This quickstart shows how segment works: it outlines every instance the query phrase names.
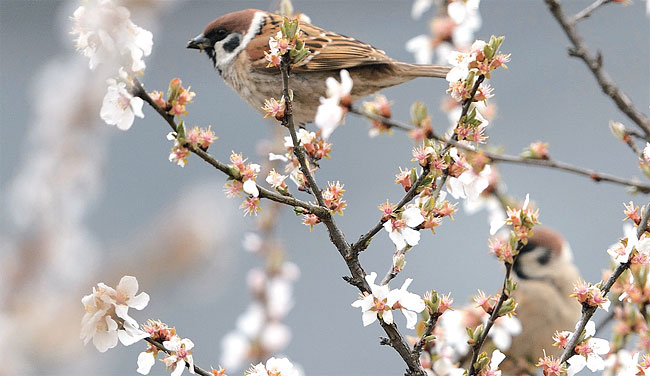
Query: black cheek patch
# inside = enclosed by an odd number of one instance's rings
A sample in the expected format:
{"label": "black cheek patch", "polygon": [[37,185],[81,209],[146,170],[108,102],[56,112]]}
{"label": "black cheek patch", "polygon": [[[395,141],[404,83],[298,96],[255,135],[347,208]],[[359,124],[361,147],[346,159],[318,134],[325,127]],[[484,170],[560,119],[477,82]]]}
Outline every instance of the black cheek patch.
{"label": "black cheek patch", "polygon": [[227,52],[231,52],[235,50],[240,44],[240,37],[237,35],[233,35],[230,40],[224,44],[223,45],[223,49]]}

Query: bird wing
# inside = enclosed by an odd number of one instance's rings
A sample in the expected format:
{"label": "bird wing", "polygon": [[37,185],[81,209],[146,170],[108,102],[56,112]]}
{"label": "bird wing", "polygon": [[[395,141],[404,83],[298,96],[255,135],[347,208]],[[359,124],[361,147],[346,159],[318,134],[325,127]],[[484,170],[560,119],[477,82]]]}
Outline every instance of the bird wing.
{"label": "bird wing", "polygon": [[[310,56],[292,67],[293,72],[308,71],[336,70],[368,65],[382,64],[395,61],[386,55],[384,51],[350,37],[324,30],[311,24],[301,23],[300,27],[301,31],[300,38],[305,41],[305,45],[311,52]],[[262,34],[275,36],[280,27],[282,20],[279,16],[273,14],[263,27]],[[251,67],[257,71],[269,73],[277,73],[277,68],[266,68],[268,63],[263,54],[255,57]],[[268,40],[259,42],[266,43],[266,48],[259,46],[268,52]],[[267,31],[263,28],[274,28]]]}

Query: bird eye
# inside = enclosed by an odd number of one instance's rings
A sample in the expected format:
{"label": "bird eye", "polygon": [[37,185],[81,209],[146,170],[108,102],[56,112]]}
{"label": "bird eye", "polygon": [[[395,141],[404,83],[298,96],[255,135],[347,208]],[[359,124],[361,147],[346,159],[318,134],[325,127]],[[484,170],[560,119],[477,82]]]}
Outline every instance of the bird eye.
{"label": "bird eye", "polygon": [[544,249],[543,253],[537,257],[537,259],[538,263],[542,265],[546,265],[550,260],[552,256],[552,251],[549,249]]}
{"label": "bird eye", "polygon": [[227,33],[227,31],[225,29],[221,28],[216,31],[217,36],[221,36],[222,37],[226,35]]}

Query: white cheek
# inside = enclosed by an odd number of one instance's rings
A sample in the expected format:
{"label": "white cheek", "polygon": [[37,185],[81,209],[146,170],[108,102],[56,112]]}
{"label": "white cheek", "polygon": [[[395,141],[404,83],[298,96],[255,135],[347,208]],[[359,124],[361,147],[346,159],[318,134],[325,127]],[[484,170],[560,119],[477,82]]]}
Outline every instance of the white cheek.
{"label": "white cheek", "polygon": [[231,37],[226,38],[226,39],[216,42],[213,47],[214,47],[216,62],[216,68],[224,69],[227,65],[231,63],[241,50],[240,46],[233,50],[234,51],[229,52],[224,49],[224,44],[228,43]]}

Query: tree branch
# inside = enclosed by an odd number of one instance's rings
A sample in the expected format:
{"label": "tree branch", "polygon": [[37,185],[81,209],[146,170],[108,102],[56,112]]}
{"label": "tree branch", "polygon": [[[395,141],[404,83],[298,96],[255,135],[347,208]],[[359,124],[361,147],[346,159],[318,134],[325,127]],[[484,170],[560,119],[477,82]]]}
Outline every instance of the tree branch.
{"label": "tree branch", "polygon": [[[477,150],[456,141],[452,139],[448,139],[433,132],[432,135],[435,139],[467,151],[474,152],[478,152],[483,154],[493,161],[524,165],[529,165],[556,169],[588,177],[596,182],[607,182],[632,187],[644,193],[650,193],[650,184],[645,184],[636,182],[609,174],[586,168],[571,165],[562,161],[535,159],[529,159],[511,155],[493,153],[483,150]],[[381,121],[393,128],[407,131],[415,128],[412,126],[389,118],[385,118],[365,111],[359,108],[353,107],[350,112],[375,120]]]}
{"label": "tree branch", "polygon": [[[479,339],[476,343],[472,345],[472,356],[467,375],[472,376],[476,375],[475,363],[481,350],[481,349],[487,338],[490,330],[493,326],[495,322],[499,317],[499,311],[503,304],[509,297],[507,293],[507,285],[513,265],[516,260],[516,255],[512,264],[505,263],[506,271],[500,296],[491,314]],[[517,252],[524,246],[520,242],[517,247]]]}
{"label": "tree branch", "polygon": [[[381,219],[371,230],[361,236],[353,245],[353,250],[358,253],[366,249],[375,234],[380,231],[386,220]],[[429,166],[423,168],[423,172],[410,189],[397,205],[396,210],[400,209],[414,198],[417,193],[417,190],[428,174]],[[463,102],[462,110],[459,121],[466,115],[477,91],[480,85],[485,79],[485,75],[480,75],[477,79],[470,93],[470,97]],[[449,173],[448,169],[445,169],[440,177],[432,194],[433,201],[437,200],[441,190],[445,183]],[[391,121],[391,119],[386,118],[376,115],[374,115],[369,118],[382,121],[387,120],[386,124],[393,126],[393,122],[399,129],[413,129],[410,126],[396,122]],[[365,116],[366,112],[354,107],[349,110],[351,112]],[[448,143],[441,153],[441,157],[448,152],[451,147]],[[389,278],[391,271],[389,271],[384,279],[388,281],[393,278]]]}
{"label": "tree branch", "polygon": [[[598,307],[593,307],[583,303],[581,319],[578,324],[560,358],[560,362],[564,363],[573,355],[580,336],[588,322],[596,311]],[[623,272],[625,272],[631,265],[629,261],[626,263],[622,263],[617,266],[610,277],[600,289],[605,297],[608,293],[613,285]],[[640,238],[647,228],[648,222],[650,218],[650,201],[646,206],[642,219],[637,228],[637,239]]]}
{"label": "tree branch", "polygon": [[563,12],[561,6],[557,0],[545,0],[550,11],[562,28],[573,45],[569,50],[570,55],[582,59],[595,77],[603,92],[613,100],[621,111],[624,113],[643,130],[646,139],[650,138],[650,119],[644,114],[637,110],[627,95],[619,89],[607,73],[602,68],[602,57],[600,53],[595,56],[588,50],[576,28],[575,22],[569,21]]}
{"label": "tree branch", "polygon": [[[300,207],[316,214],[322,214],[323,210],[317,206],[290,196],[285,196],[265,188],[257,184],[259,192],[259,197],[268,199],[276,202],[294,207]],[[158,106],[149,95],[138,80],[134,78],[133,94],[142,99],[152,107],[168,124],[175,133],[178,126],[174,121],[174,117]],[[232,173],[229,167],[217,160],[207,152],[199,148],[189,145],[185,145],[191,151],[209,164],[233,179],[237,179]]]}

